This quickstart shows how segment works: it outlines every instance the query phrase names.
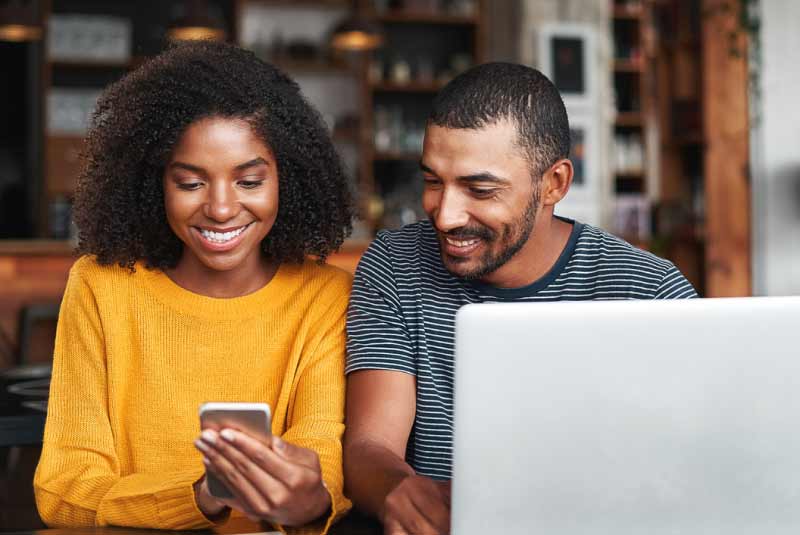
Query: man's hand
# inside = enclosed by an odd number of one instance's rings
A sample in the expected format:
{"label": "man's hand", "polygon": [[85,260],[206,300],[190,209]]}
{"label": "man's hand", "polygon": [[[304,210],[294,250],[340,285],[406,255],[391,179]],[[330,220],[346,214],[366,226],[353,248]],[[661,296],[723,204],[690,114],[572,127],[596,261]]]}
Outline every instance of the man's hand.
{"label": "man's hand", "polygon": [[450,482],[438,482],[426,477],[415,475],[410,475],[402,480],[386,497],[380,516],[383,523],[385,535],[437,535],[450,534]]}
{"label": "man's hand", "polygon": [[301,525],[314,520],[330,508],[331,504],[330,496],[322,480],[320,463],[317,454],[312,450],[291,444],[273,435],[269,444],[265,444],[243,433],[229,429],[222,429],[219,434],[211,430],[204,430],[196,445],[203,454],[207,469],[215,474],[228,488],[235,497],[233,500],[221,499],[221,503],[243,511],[251,520],[264,520],[289,526]]}

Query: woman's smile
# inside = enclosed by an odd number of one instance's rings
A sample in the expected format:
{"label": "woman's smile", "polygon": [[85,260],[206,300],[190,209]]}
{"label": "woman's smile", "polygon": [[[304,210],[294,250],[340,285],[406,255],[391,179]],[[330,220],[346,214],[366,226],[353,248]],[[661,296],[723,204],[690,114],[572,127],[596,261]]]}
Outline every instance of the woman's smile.
{"label": "woman's smile", "polygon": [[234,227],[228,227],[223,229],[212,227],[192,227],[193,233],[198,238],[201,245],[210,251],[215,252],[229,251],[237,247],[244,239],[246,231],[250,228],[252,222],[243,225]]}

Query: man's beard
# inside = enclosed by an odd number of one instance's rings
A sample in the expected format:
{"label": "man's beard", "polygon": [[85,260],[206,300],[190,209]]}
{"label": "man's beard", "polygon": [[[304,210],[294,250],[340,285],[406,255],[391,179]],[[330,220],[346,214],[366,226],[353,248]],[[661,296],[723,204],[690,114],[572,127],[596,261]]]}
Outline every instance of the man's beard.
{"label": "man's beard", "polygon": [[[451,270],[448,266],[448,261],[452,264],[459,264],[469,261],[469,258],[460,258],[447,256],[442,249],[441,253],[444,265],[453,275],[466,280],[476,280],[481,279],[498,269],[514,257],[527,242],[533,233],[534,225],[540,202],[539,188],[537,187],[532,197],[520,217],[510,224],[503,224],[501,235],[485,226],[467,226],[458,228],[444,234],[448,237],[455,238],[464,238],[473,237],[480,238],[486,246],[486,251],[479,260],[478,265],[474,268],[466,272],[459,272]],[[501,250],[495,253],[491,245],[495,242],[499,242],[501,246]]]}

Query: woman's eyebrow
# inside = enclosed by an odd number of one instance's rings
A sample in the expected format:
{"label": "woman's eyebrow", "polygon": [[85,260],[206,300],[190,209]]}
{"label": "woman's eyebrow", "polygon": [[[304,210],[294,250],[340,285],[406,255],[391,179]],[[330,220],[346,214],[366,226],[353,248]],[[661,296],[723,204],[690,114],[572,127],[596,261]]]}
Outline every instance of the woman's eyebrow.
{"label": "woman's eyebrow", "polygon": [[251,160],[247,162],[240,164],[235,167],[236,170],[241,170],[262,165],[268,166],[269,164],[267,161],[260,157]]}
{"label": "woman's eyebrow", "polygon": [[[170,163],[168,167],[171,168],[178,168],[201,174],[205,173],[205,169],[201,167],[183,162],[176,161]],[[270,165],[267,161],[260,157],[258,157],[238,165],[234,169],[238,171],[262,165]]]}
{"label": "woman's eyebrow", "polygon": [[201,167],[182,162],[177,161],[171,162],[168,166],[168,168],[179,168],[187,170],[193,172],[201,174],[205,173],[205,170]]}

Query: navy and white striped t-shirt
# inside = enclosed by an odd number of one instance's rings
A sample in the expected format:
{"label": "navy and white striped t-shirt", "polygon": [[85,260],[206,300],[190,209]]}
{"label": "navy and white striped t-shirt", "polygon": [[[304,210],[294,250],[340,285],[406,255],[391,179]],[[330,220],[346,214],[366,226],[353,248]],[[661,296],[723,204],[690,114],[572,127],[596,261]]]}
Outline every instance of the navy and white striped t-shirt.
{"label": "navy and white striped t-shirt", "polygon": [[416,416],[406,454],[407,460],[417,473],[437,479],[449,479],[451,475],[453,416],[454,325],[457,309],[468,303],[510,301],[606,300],[625,299],[663,299],[696,297],[696,291],[671,262],[661,259],[595,227],[575,222],[567,245],[551,270],[531,285],[515,289],[503,289],[455,278],[441,263],[439,246],[433,226],[427,221],[407,226],[399,230],[381,232],[362,257],[355,276],[347,319],[347,373],[368,369],[395,370],[416,376],[417,386]]}

